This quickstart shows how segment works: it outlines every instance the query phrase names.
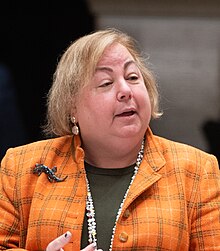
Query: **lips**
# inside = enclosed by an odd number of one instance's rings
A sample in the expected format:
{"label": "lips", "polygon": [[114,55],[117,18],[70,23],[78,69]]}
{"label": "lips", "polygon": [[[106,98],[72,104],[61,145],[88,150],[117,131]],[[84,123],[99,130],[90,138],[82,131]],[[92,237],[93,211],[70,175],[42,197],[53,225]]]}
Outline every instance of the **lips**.
{"label": "lips", "polygon": [[127,116],[131,116],[136,112],[132,111],[127,111],[129,112],[124,112],[116,116],[121,116],[122,117]]}
{"label": "lips", "polygon": [[131,109],[129,110],[127,110],[117,114],[116,116],[119,117],[128,117],[133,115],[137,112],[135,110]]}

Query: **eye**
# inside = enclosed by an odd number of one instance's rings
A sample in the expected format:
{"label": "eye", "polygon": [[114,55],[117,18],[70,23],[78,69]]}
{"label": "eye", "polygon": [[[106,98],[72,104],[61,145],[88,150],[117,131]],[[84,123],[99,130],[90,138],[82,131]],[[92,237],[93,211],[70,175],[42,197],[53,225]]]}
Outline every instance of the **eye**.
{"label": "eye", "polygon": [[136,74],[132,74],[128,76],[127,80],[129,80],[133,82],[134,82],[139,79],[138,75]]}
{"label": "eye", "polygon": [[114,82],[106,82],[101,84],[98,86],[102,88],[103,87],[107,87],[113,83]]}

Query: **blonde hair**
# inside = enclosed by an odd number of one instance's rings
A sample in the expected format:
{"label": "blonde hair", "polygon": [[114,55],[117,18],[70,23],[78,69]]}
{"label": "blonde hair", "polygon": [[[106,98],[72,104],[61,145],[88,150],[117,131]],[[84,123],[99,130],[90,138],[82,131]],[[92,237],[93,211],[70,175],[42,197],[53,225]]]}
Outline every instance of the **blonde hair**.
{"label": "blonde hair", "polygon": [[47,113],[47,123],[44,128],[44,132],[49,135],[60,136],[72,134],[71,130],[70,121],[71,109],[77,101],[80,90],[87,84],[94,73],[97,65],[105,49],[113,43],[119,43],[127,48],[127,49],[133,57],[137,64],[143,76],[145,84],[149,94],[152,112],[152,118],[157,118],[162,114],[159,110],[158,93],[155,79],[152,72],[147,65],[144,58],[138,48],[138,43],[131,37],[122,31],[112,28],[97,31],[84,36],[71,43],[70,45],[64,53],[58,63],[57,68],[54,74],[52,86],[48,94]]}

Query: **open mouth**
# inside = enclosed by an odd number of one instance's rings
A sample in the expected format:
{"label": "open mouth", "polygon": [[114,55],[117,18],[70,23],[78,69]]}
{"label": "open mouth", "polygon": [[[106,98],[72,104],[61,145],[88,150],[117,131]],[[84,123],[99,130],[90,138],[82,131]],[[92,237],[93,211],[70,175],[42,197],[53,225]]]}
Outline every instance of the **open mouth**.
{"label": "open mouth", "polygon": [[136,112],[134,111],[126,111],[128,112],[123,112],[123,113],[116,115],[119,117],[125,117],[134,115]]}

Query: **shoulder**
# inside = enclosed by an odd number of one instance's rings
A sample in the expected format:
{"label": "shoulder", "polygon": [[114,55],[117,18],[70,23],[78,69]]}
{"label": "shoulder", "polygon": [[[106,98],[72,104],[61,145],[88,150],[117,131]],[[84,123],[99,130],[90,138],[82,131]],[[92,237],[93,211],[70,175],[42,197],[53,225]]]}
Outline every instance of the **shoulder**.
{"label": "shoulder", "polygon": [[202,150],[198,148],[184,143],[178,142],[154,135],[153,137],[159,150],[162,154],[165,159],[167,164],[174,165],[184,166],[189,168],[190,169],[203,169],[204,166],[210,166],[210,165],[219,170],[217,159],[215,156]]}
{"label": "shoulder", "polygon": [[202,171],[206,165],[214,168],[219,173],[219,169],[217,159],[214,155],[208,153],[196,147],[183,143],[172,140],[156,135],[152,133],[150,128],[146,133],[146,151],[147,159],[155,164],[156,162],[165,164],[167,169],[179,168],[182,170],[191,170]]}
{"label": "shoulder", "polygon": [[205,157],[209,157],[212,155],[207,152],[196,147],[185,143],[179,142],[162,137],[161,136],[153,135],[154,139],[160,146],[163,150],[163,151],[168,152],[172,151],[177,154],[179,153],[184,154],[197,154],[201,155]]}
{"label": "shoulder", "polygon": [[[20,154],[25,152],[23,151],[34,151],[47,149],[54,148],[65,148],[65,146],[71,144],[72,138],[72,136],[65,136],[61,137],[53,138],[41,140],[23,145],[8,149],[9,152],[19,153]],[[6,153],[7,155],[7,152]]]}
{"label": "shoulder", "polygon": [[58,157],[62,158],[71,154],[71,150],[72,136],[66,136],[62,137],[54,138],[42,140],[8,149],[3,159],[1,164],[2,166],[7,165],[21,165],[19,166],[28,165],[32,165],[35,163],[41,163]]}

